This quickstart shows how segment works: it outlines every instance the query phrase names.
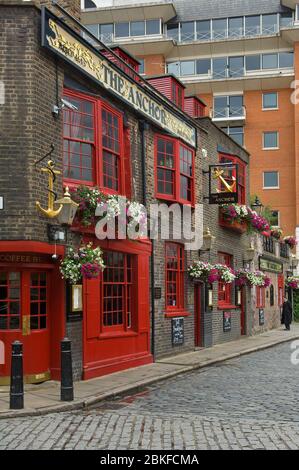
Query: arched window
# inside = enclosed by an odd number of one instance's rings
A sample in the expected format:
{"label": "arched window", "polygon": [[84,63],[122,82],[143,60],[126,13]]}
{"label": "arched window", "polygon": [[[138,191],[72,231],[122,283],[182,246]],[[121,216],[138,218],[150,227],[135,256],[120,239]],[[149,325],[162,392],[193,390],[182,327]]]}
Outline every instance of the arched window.
{"label": "arched window", "polygon": [[272,284],[270,287],[270,306],[274,306],[274,287]]}

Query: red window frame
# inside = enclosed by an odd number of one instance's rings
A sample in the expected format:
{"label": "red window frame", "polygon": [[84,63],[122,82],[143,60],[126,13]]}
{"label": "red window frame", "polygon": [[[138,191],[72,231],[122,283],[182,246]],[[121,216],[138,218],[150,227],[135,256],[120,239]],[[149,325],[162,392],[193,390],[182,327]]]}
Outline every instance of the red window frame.
{"label": "red window frame", "polygon": [[165,296],[166,312],[183,311],[185,306],[184,283],[184,275],[185,271],[184,266],[184,245],[172,242],[165,242]]}
{"label": "red window frame", "polygon": [[[232,293],[232,284],[227,284],[219,280],[218,285],[218,305],[221,307],[232,307],[232,301],[231,303]],[[233,256],[229,254],[221,252],[218,252],[218,262],[221,264],[231,267],[233,267]]]}
{"label": "red window frame", "polygon": [[[22,327],[21,322],[22,318],[21,311],[22,307],[21,300],[22,302],[21,293],[21,285],[22,281],[21,276],[21,272],[7,269],[9,270],[0,271],[0,289],[1,293],[0,298],[0,331],[19,331]],[[6,289],[7,294],[3,295]],[[18,290],[18,296],[16,292],[17,292]]]}
{"label": "red window frame", "polygon": [[133,296],[134,255],[116,251],[104,251],[104,258],[106,267],[102,275],[101,290],[101,330],[103,333],[124,332],[131,330],[135,320]]}
{"label": "red window frame", "polygon": [[264,308],[265,306],[265,287],[256,286],[256,307],[259,308]]}
{"label": "red window frame", "polygon": [[[156,198],[179,202],[182,204],[191,204],[193,207],[195,198],[194,191],[194,177],[195,163],[194,150],[177,139],[156,133],[155,138],[155,176]],[[164,182],[164,186],[169,182],[162,178],[160,178],[161,172],[173,172],[172,184],[173,188],[172,194],[159,192],[159,182]],[[182,183],[181,185],[182,178],[187,178],[189,183],[190,200],[184,198],[181,194],[182,188]],[[190,155],[192,163],[191,166],[191,176],[186,172],[187,166],[186,155]],[[165,164],[166,158],[172,155],[173,161],[173,168],[170,167]],[[165,152],[159,152],[159,141],[163,141]],[[164,154],[164,165],[159,162],[160,156]],[[172,153],[169,153],[167,149],[170,145],[173,147]],[[181,165],[185,160],[185,164]]]}
{"label": "red window frame", "polygon": [[281,306],[283,305],[284,301],[284,278],[283,274],[282,274],[278,276],[278,305]]}
{"label": "red window frame", "polygon": [[[243,205],[246,204],[246,163],[242,162],[239,158],[228,154],[221,153],[219,156],[219,162],[222,163],[232,163],[238,165],[238,180],[237,184],[238,186],[238,203]],[[236,172],[234,169],[231,176],[236,178]]]}
{"label": "red window frame", "polygon": [[[72,98],[81,100],[91,104],[93,111],[93,128],[94,139],[90,141],[74,138],[63,133],[64,147],[66,142],[73,142],[92,145],[92,176],[91,180],[77,179],[63,176],[64,183],[72,187],[80,185],[97,186],[104,192],[110,194],[124,194],[126,185],[125,182],[124,159],[124,141],[123,118],[123,114],[102,100],[77,91],[65,89],[63,94],[67,98]],[[113,155],[114,160],[118,165],[117,189],[115,187],[110,187],[106,184],[108,172],[112,173],[112,178],[108,177],[115,182],[115,172],[110,164],[106,166],[107,173],[104,169],[105,155],[107,152]],[[104,116],[112,116],[112,125],[110,123],[104,127]],[[63,116],[75,116],[76,111],[66,110]],[[117,122],[117,131],[114,122]],[[106,132],[106,138],[104,134],[104,129]],[[83,157],[81,157],[81,162],[83,161]],[[68,124],[67,120],[64,125]]]}

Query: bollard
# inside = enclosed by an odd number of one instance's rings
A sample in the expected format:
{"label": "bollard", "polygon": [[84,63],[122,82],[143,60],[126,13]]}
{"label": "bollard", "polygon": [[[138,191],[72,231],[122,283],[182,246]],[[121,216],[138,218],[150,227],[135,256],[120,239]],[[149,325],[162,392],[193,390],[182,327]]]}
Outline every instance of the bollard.
{"label": "bollard", "polygon": [[10,386],[10,409],[18,410],[24,408],[24,396],[23,373],[23,345],[20,341],[16,341],[12,343],[11,373]]}
{"label": "bollard", "polygon": [[72,364],[71,341],[66,338],[61,341],[61,401],[73,401],[74,397],[73,390],[73,383]]}

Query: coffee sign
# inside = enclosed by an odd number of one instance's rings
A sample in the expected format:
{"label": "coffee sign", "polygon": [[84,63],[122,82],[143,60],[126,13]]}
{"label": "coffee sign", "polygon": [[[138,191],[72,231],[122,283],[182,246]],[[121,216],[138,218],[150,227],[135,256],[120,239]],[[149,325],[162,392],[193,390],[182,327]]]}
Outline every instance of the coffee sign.
{"label": "coffee sign", "polygon": [[267,258],[260,257],[259,262],[259,266],[260,270],[265,271],[271,272],[275,273],[280,274],[283,272],[283,265],[282,263],[267,259]]}
{"label": "coffee sign", "polygon": [[115,67],[97,50],[45,8],[43,8],[42,19],[42,45],[69,62],[113,94],[120,98],[135,110],[146,116],[150,120],[175,136],[180,138],[190,145],[196,148],[196,129],[185,121],[183,116],[179,117],[167,106],[161,103],[158,98],[154,93],[130,79],[116,67]]}

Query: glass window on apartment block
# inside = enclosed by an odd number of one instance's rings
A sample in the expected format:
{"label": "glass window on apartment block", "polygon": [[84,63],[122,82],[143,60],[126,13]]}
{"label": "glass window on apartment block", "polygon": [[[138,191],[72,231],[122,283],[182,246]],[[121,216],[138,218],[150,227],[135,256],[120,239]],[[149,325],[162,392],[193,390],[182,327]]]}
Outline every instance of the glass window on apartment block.
{"label": "glass window on apartment block", "polygon": [[153,19],[151,20],[146,20],[146,35],[156,35],[161,34],[161,23],[160,19]]}
{"label": "glass window on apartment block", "polygon": [[229,113],[229,117],[234,117],[243,116],[243,96],[241,95],[232,95],[228,97]]}
{"label": "glass window on apartment block", "polygon": [[213,19],[212,22],[212,35],[214,40],[226,38],[227,36],[227,18],[223,18],[225,19]]}
{"label": "glass window on apartment block", "polygon": [[98,38],[99,36],[99,24],[92,24],[88,25],[85,25],[86,29],[92,33],[92,34]]}
{"label": "glass window on apartment block", "polygon": [[299,20],[299,4],[296,5],[295,16],[295,21],[298,22]]}
{"label": "glass window on apartment block", "polygon": [[263,93],[263,109],[277,109],[278,107],[278,93],[276,92],[269,92],[267,93]]}
{"label": "glass window on apartment block", "polygon": [[265,69],[274,69],[278,68],[278,54],[274,53],[272,55],[272,53],[270,54],[263,54],[262,57],[262,68]]}
{"label": "glass window on apartment block", "polygon": [[266,35],[270,34],[274,34],[278,32],[278,18],[276,13],[272,14],[268,14],[262,15],[262,34]]}
{"label": "glass window on apartment block", "polygon": [[245,19],[245,36],[254,36],[259,35],[261,31],[260,24],[260,15],[255,15],[253,16],[246,16]]}
{"label": "glass window on apartment block", "polygon": [[145,74],[145,59],[143,58],[138,58],[139,63],[140,61],[139,68],[139,73],[141,74]]}
{"label": "glass window on apartment block", "polygon": [[213,78],[217,79],[218,78],[223,78],[227,77],[228,73],[227,58],[225,57],[223,58],[214,58],[212,64],[213,62]]}
{"label": "glass window on apartment block", "polygon": [[99,25],[99,36],[101,40],[105,43],[106,42],[111,42],[113,38],[114,25],[112,24],[103,24]]}
{"label": "glass window on apartment block", "polygon": [[115,36],[120,38],[121,37],[129,37],[130,33],[130,31],[129,22],[123,22],[119,23],[116,23],[115,26]]}
{"label": "glass window on apartment block", "polygon": [[181,23],[181,40],[182,42],[193,41],[195,38],[195,26],[194,21],[190,21],[192,22],[185,22]]}
{"label": "glass window on apartment block", "polygon": [[214,118],[227,118],[229,113],[228,106],[228,97],[226,96],[215,96],[214,99]]}
{"label": "glass window on apartment block", "polygon": [[268,171],[263,173],[263,187],[266,188],[264,189],[279,188],[279,173],[276,171]]}
{"label": "glass window on apartment block", "polygon": [[279,143],[278,140],[278,132],[276,131],[267,131],[263,133],[263,148],[265,149],[269,149],[274,148],[272,149],[278,148]]}
{"label": "glass window on apartment block", "polygon": [[229,67],[229,76],[232,77],[239,77],[244,75],[244,56],[238,56],[236,57],[229,57],[228,63]]}
{"label": "glass window on apartment block", "polygon": [[179,36],[179,25],[177,24],[168,24],[167,27],[167,36],[174,39],[174,40],[178,40]]}
{"label": "glass window on apartment block", "polygon": [[181,76],[192,75],[194,75],[195,71],[195,61],[193,60],[189,61],[181,61]]}
{"label": "glass window on apartment block", "polygon": [[196,74],[201,75],[208,75],[211,71],[211,59],[200,59],[196,61]]}
{"label": "glass window on apartment block", "polygon": [[246,71],[253,71],[260,70],[261,68],[261,58],[260,54],[257,54],[253,55],[249,55],[245,56],[245,61]]}
{"label": "glass window on apartment block", "polygon": [[145,22],[143,21],[132,21],[130,24],[130,35],[133,36],[144,36],[145,34]]}
{"label": "glass window on apartment block", "polygon": [[279,55],[279,68],[292,68],[294,65],[294,61],[293,63],[294,58],[293,55],[294,57],[293,51],[290,51],[286,52],[280,52]]}
{"label": "glass window on apartment block", "polygon": [[277,210],[272,210],[270,214],[269,221],[270,221],[270,225],[273,226],[279,227],[280,225],[280,212]]}
{"label": "glass window on apartment block", "polygon": [[201,21],[197,21],[196,24],[197,40],[210,40],[211,38],[211,21],[209,20],[205,20]]}
{"label": "glass window on apartment block", "polygon": [[232,139],[240,145],[243,146],[244,144],[244,130],[243,126],[231,126],[227,127],[223,127],[222,130],[228,134]]}
{"label": "glass window on apartment block", "polygon": [[172,74],[178,77],[180,76],[180,62],[175,62],[171,63],[168,63],[167,66],[167,73]]}
{"label": "glass window on apartment block", "polygon": [[281,27],[285,27],[292,26],[293,22],[293,15],[292,11],[288,12],[285,12],[280,14],[280,25]]}
{"label": "glass window on apartment block", "polygon": [[231,38],[238,38],[243,36],[244,32],[244,24],[243,17],[237,17],[233,18],[229,18],[228,21],[228,36]]}

